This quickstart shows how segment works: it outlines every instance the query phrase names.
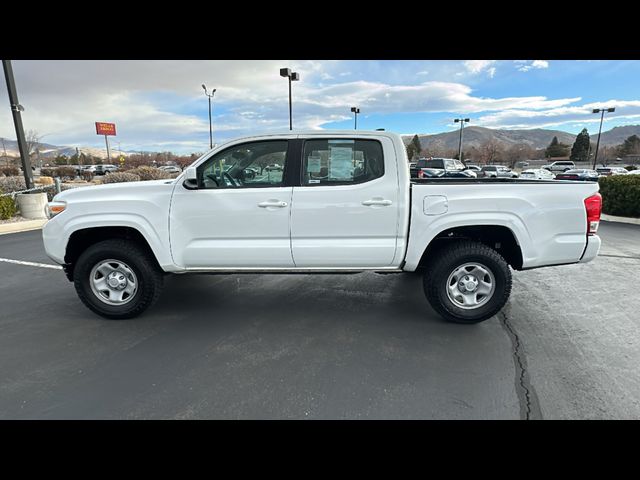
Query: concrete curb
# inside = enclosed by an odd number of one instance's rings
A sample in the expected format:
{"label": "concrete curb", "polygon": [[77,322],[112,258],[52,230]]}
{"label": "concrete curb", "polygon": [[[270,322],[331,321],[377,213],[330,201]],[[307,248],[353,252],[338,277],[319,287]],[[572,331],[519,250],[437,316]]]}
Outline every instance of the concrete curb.
{"label": "concrete curb", "polygon": [[631,224],[640,225],[640,218],[624,217],[601,214],[601,220],[615,222]]}
{"label": "concrete curb", "polygon": [[19,222],[0,224],[0,235],[27,231],[39,229],[47,222],[47,219],[37,219],[35,220],[30,220]]}

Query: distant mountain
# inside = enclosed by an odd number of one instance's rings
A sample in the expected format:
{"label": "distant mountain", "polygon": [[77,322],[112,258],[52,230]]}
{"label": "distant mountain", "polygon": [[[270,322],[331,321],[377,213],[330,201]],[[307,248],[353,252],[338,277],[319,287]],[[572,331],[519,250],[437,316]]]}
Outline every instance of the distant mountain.
{"label": "distant mountain", "polygon": [[[546,148],[554,137],[558,136],[558,141],[571,146],[575,140],[576,135],[557,130],[540,129],[518,130],[494,129],[474,126],[464,127],[463,139],[465,148],[479,147],[486,142],[493,139],[507,147],[517,144],[526,144],[536,149]],[[423,148],[434,147],[447,150],[454,150],[458,148],[459,140],[459,129],[453,131],[430,135],[418,134],[421,144]],[[640,124],[630,126],[617,127],[602,133],[600,145],[620,145],[628,137],[635,134],[640,136]],[[404,144],[409,143],[413,135],[403,135]],[[591,141],[595,142],[597,138],[597,132],[590,132]]]}
{"label": "distant mountain", "polygon": [[[629,137],[633,135],[638,135],[640,138],[640,125],[629,125],[627,126],[619,126],[605,132],[602,131],[600,143],[602,145],[617,145],[621,144]],[[597,142],[597,130],[594,134],[590,133],[592,143],[593,142]]]}
{"label": "distant mountain", "polygon": [[[66,155],[68,158],[76,154],[76,147],[64,146],[59,146],[42,143],[38,146],[41,158],[48,159],[52,159],[59,155]],[[96,157],[106,159],[107,155],[106,148],[83,147],[79,147],[79,152]],[[7,155],[16,157],[20,156],[17,141],[4,139],[4,147]],[[118,156],[120,152],[115,148],[110,148],[110,152],[112,160]],[[123,151],[121,152],[125,157],[137,152],[132,152]],[[0,155],[4,155],[3,145],[0,141]]]}

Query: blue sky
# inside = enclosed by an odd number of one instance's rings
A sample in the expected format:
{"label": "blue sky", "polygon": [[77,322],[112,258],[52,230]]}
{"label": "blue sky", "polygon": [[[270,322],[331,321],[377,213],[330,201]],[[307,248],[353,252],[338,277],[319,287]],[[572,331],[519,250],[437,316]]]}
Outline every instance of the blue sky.
{"label": "blue sky", "polygon": [[[263,60],[259,61],[14,61],[14,70],[26,129],[37,130],[46,142],[61,145],[102,147],[103,139],[95,135],[94,121],[115,121],[122,150],[170,151],[178,153],[202,152],[208,147],[208,105],[200,84],[217,89],[213,108],[214,141],[218,143],[243,135],[288,129],[288,98],[287,81],[279,76],[279,68],[288,66],[300,73],[301,81],[293,83],[294,129],[353,129],[351,106],[359,106],[358,129],[382,128],[404,134],[438,133],[455,129],[452,119],[458,116],[470,117],[472,125],[494,128],[550,128],[576,133],[584,127],[596,134],[599,116],[590,113],[595,106],[616,106],[616,112],[606,117],[605,130],[617,125],[640,124],[640,61],[556,61],[534,60],[495,61],[315,61]],[[15,135],[5,90],[0,88],[0,105],[8,106],[0,111],[0,136],[13,139]]]}

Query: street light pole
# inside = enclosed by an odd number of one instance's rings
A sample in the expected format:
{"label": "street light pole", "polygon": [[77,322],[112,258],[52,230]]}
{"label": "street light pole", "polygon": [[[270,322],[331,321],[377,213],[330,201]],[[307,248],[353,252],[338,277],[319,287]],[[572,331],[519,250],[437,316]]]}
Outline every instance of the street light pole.
{"label": "street light pole", "polygon": [[453,120],[456,123],[460,123],[459,147],[458,160],[462,161],[462,145],[463,133],[464,123],[467,123],[471,120],[468,118],[457,118]]}
{"label": "street light pole", "polygon": [[600,113],[601,111],[601,117],[598,136],[594,158],[593,169],[595,170],[597,162],[598,152],[602,126],[605,112],[613,112],[615,111],[615,107],[611,107],[611,108],[594,109],[593,108],[592,113]]}
{"label": "street light pole", "polygon": [[354,129],[357,130],[357,116],[360,112],[360,109],[356,107],[351,107],[351,112],[355,113],[354,114]]}
{"label": "street light pole", "polygon": [[211,94],[208,93],[205,84],[202,84],[202,88],[204,89],[205,94],[208,98],[209,114],[210,146],[210,150],[211,149],[213,148],[212,133],[212,110],[211,103],[212,99],[215,95],[216,89],[213,89]]}
{"label": "street light pole", "polygon": [[25,110],[19,103],[12,69],[11,60],[2,60],[5,78],[7,85],[9,99],[13,117],[17,140],[22,163],[23,173],[25,180],[26,188],[30,189],[34,187],[33,178],[29,153],[26,143],[22,121],[20,112]]}
{"label": "street light pole", "polygon": [[298,72],[292,72],[290,68],[280,68],[280,77],[288,77],[289,95],[289,118],[290,130],[292,130],[292,81],[299,81],[300,77]]}

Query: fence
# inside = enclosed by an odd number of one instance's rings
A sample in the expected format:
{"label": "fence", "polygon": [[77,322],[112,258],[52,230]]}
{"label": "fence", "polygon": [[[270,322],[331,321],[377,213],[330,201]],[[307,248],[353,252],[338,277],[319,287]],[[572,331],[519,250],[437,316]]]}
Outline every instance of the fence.
{"label": "fence", "polygon": [[0,197],[10,196],[13,199],[15,199],[16,195],[26,193],[38,191],[43,191],[51,189],[55,189],[54,190],[56,194],[61,192],[61,184],[60,180],[56,177],[53,184],[47,185],[43,185],[28,189],[21,190],[7,193],[0,194]]}

